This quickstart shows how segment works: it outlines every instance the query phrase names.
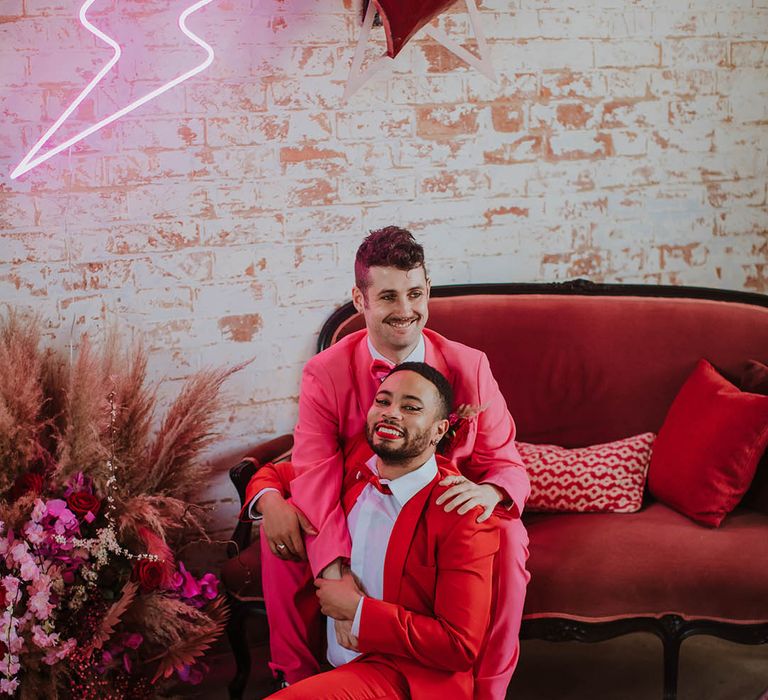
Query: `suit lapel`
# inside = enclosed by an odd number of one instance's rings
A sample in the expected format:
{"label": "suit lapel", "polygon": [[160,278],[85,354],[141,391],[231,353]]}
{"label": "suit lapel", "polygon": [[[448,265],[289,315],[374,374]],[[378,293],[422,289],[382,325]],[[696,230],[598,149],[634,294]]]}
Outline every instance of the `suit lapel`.
{"label": "suit lapel", "polygon": [[425,363],[438,370],[446,378],[452,386],[454,383],[452,370],[448,366],[444,355],[438,346],[435,341],[438,336],[429,330],[425,329],[423,333],[425,341]]}
{"label": "suit lapel", "polygon": [[385,559],[383,596],[384,600],[392,602],[398,601],[404,565],[420,520],[434,488],[440,477],[439,472],[433,480],[412,497],[403,507],[396,520],[390,536],[389,543]]}
{"label": "suit lapel", "polygon": [[376,389],[376,383],[370,372],[370,368],[372,360],[367,342],[367,333],[362,333],[353,353],[350,370],[352,375],[352,384],[357,400],[359,412],[364,421],[372,404]]}

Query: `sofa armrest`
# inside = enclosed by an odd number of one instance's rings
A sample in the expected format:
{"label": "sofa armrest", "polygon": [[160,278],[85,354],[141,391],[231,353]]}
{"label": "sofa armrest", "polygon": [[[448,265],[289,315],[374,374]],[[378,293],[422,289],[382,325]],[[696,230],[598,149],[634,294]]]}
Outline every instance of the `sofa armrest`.
{"label": "sofa armrest", "polygon": [[[229,471],[229,476],[238,494],[240,509],[244,506],[247,485],[258,469],[264,464],[288,457],[293,444],[293,437],[290,433],[273,439],[259,445],[251,451]],[[230,543],[227,548],[227,557],[232,558],[249,546],[251,540],[252,522],[238,522],[233,531]]]}

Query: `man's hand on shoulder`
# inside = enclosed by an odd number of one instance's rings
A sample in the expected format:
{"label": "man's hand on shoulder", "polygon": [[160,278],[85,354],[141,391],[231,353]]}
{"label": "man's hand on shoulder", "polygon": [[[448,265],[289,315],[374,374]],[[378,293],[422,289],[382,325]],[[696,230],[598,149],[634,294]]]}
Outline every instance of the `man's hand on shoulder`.
{"label": "man's hand on shoulder", "polygon": [[283,498],[278,492],[270,491],[262,495],[259,499],[256,507],[263,516],[262,525],[262,532],[267,539],[270,550],[281,559],[298,561],[307,559],[303,539],[304,534],[316,535],[317,531],[301,511]]}
{"label": "man's hand on shoulder", "polygon": [[447,513],[458,508],[457,513],[462,515],[479,506],[484,510],[477,518],[477,522],[482,522],[490,518],[496,506],[501,502],[505,495],[501,490],[491,484],[477,484],[460,475],[451,475],[440,481],[440,486],[451,486],[439,496],[436,501],[437,505],[445,504],[444,509]]}

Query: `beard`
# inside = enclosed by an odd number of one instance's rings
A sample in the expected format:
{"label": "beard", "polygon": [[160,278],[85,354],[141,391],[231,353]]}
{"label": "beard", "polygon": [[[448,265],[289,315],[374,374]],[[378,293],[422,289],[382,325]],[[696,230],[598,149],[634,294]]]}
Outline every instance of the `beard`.
{"label": "beard", "polygon": [[405,431],[399,446],[392,445],[390,441],[374,442],[375,425],[367,424],[365,433],[367,441],[374,453],[382,459],[385,463],[394,465],[404,463],[424,453],[430,442],[430,436],[427,431],[412,434]]}

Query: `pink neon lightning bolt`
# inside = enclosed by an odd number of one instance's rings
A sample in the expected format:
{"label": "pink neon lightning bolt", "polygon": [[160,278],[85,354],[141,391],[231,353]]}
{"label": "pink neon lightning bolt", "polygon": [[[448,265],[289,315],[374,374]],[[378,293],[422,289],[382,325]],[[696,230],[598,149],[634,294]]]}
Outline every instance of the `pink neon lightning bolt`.
{"label": "pink neon lightning bolt", "polygon": [[120,46],[110,37],[91,24],[87,17],[87,12],[96,0],[85,0],[80,9],[79,18],[84,27],[90,32],[109,45],[113,50],[113,56],[38,141],[11,173],[10,178],[14,179],[25,173],[102,128],[184,81],[189,79],[207,68],[213,62],[214,54],[212,47],[188,29],[186,25],[186,18],[213,0],[200,0],[183,11],[178,22],[180,30],[191,40],[207,52],[207,58],[197,66],[129,104],[107,117],[85,129],[41,156],[35,157],[38,152],[94,88],[119,60],[122,52]]}

